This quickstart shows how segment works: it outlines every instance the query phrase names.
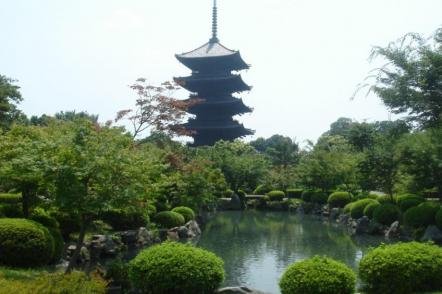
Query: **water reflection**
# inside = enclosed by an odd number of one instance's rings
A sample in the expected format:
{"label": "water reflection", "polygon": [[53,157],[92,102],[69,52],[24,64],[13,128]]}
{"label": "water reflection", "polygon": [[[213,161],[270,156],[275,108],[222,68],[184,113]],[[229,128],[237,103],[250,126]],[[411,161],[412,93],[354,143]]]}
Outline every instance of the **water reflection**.
{"label": "water reflection", "polygon": [[382,238],[366,236],[352,239],[346,231],[336,225],[321,221],[309,216],[304,217],[284,212],[271,212],[247,211],[243,212],[223,212],[218,214],[207,224],[197,245],[215,253],[225,261],[226,278],[225,285],[231,286],[246,285],[272,293],[279,293],[277,283],[284,269],[293,262],[316,255],[325,255],[343,262],[355,269],[364,252],[371,246],[375,246],[382,242]]}

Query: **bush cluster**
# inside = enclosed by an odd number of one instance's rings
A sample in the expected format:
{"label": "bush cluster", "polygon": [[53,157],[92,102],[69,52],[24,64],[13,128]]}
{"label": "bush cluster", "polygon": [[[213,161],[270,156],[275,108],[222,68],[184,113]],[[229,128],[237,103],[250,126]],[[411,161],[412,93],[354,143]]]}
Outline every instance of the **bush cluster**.
{"label": "bush cluster", "polygon": [[348,192],[335,192],[331,194],[330,195],[327,201],[330,207],[336,207],[341,208],[351,202],[352,198],[352,194]]}
{"label": "bush cluster", "polygon": [[20,219],[11,219],[5,218],[0,220],[0,263],[9,266],[17,266],[28,267],[44,265],[49,263],[54,257],[54,240],[47,228],[40,224],[30,220]]}
{"label": "bush cluster", "polygon": [[376,208],[381,205],[379,202],[375,202],[375,203],[368,204],[364,209],[362,213],[370,219],[374,218],[373,217],[373,213]]}
{"label": "bush cluster", "polygon": [[400,195],[396,197],[396,201],[400,209],[404,212],[410,208],[413,207],[417,206],[421,203],[425,201],[425,199],[416,195],[412,194],[407,194],[403,195]]}
{"label": "bush cluster", "polygon": [[405,224],[413,228],[423,228],[427,226],[435,223],[435,216],[438,211],[440,206],[436,203],[424,202],[415,207],[410,208],[405,212],[404,217]]}
{"label": "bush cluster", "polygon": [[186,223],[190,221],[195,219],[195,214],[193,210],[191,208],[183,206],[179,206],[181,207],[176,207],[172,209],[172,212],[175,212],[181,214],[184,218]]}
{"label": "bush cluster", "polygon": [[161,227],[169,229],[174,227],[178,227],[184,225],[185,221],[184,217],[180,214],[175,212],[169,211],[164,211],[157,213],[154,218],[154,221]]}
{"label": "bush cluster", "polygon": [[156,245],[142,251],[129,263],[129,277],[135,287],[145,293],[155,294],[172,293],[180,294],[195,293],[213,293],[220,285],[224,278],[223,261],[214,254],[205,250],[186,244],[167,242],[160,245]]}
{"label": "bush cluster", "polygon": [[279,283],[282,294],[315,294],[319,293],[326,294],[333,294],[337,293],[344,294],[348,293],[349,294],[354,293],[356,281],[356,276],[354,272],[344,264],[325,257],[314,256],[316,257],[299,262],[293,264],[286,269]]}
{"label": "bush cluster", "polygon": [[442,290],[442,252],[442,248],[432,245],[412,242],[410,243],[400,243],[392,245],[382,245],[372,250],[363,257],[359,265],[359,272],[361,280],[365,283],[369,293],[396,293],[400,294],[424,291],[438,291]]}
{"label": "bush cluster", "polygon": [[149,217],[147,211],[143,211],[135,209],[109,209],[111,210],[104,211],[101,216],[101,219],[108,224],[115,230],[121,230],[136,229],[140,227],[145,227],[149,222]]}
{"label": "bush cluster", "polygon": [[282,191],[278,190],[275,190],[271,191],[266,194],[269,198],[270,201],[282,201],[285,196],[285,193]]}
{"label": "bush cluster", "polygon": [[394,222],[400,219],[401,213],[400,209],[395,205],[390,203],[386,203],[378,206],[374,209],[373,214],[373,220],[378,223],[381,224],[386,225],[390,225]]}
{"label": "bush cluster", "polygon": [[366,198],[367,199],[362,199],[355,202],[351,204],[350,214],[352,218],[357,219],[361,218],[364,214],[364,210],[367,205],[375,203],[378,203],[377,200]]}
{"label": "bush cluster", "polygon": [[20,193],[19,194],[5,193],[0,193],[0,203],[5,204],[14,204],[18,203],[22,201],[22,197]]}
{"label": "bush cluster", "polygon": [[303,191],[303,189],[287,189],[286,192],[287,197],[291,199],[301,199]]}

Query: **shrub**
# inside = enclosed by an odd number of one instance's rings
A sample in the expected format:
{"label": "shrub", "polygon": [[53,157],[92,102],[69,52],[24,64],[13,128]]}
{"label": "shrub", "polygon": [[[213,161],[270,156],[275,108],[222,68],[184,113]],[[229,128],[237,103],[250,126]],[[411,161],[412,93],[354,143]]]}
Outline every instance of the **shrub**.
{"label": "shrub", "polygon": [[20,193],[19,194],[5,193],[0,193],[0,203],[15,204],[16,204],[22,201],[22,197]]}
{"label": "shrub", "polygon": [[160,245],[156,245],[140,252],[129,264],[129,277],[135,287],[139,289],[144,293],[158,294],[167,293],[185,294],[190,293],[213,293],[220,285],[224,278],[223,261],[214,254],[205,250],[186,244],[167,242]]}
{"label": "shrub", "polygon": [[59,229],[57,228],[48,228],[48,230],[52,237],[54,242],[54,249],[53,254],[51,258],[50,263],[57,263],[61,258],[64,252],[64,240],[62,235]]}
{"label": "shrub", "polygon": [[314,256],[315,257],[292,264],[286,269],[279,283],[282,294],[314,294],[318,293],[327,294],[333,294],[337,293],[344,294],[350,294],[354,293],[356,281],[356,276],[354,272],[344,264],[325,257]]}
{"label": "shrub", "polygon": [[112,209],[106,211],[102,213],[101,218],[102,220],[112,226],[113,229],[118,230],[124,230],[133,229],[141,227],[145,227],[149,221],[149,217],[146,212],[141,211],[136,209]]}
{"label": "shrub", "polygon": [[296,199],[301,199],[303,191],[303,189],[287,189],[286,192],[287,197],[291,199],[295,198]]}
{"label": "shrub", "polygon": [[0,263],[5,265],[14,266],[37,266],[46,264],[52,259],[54,252],[54,241],[48,230],[40,224],[30,220],[20,219],[0,219]]}
{"label": "shrub", "polygon": [[363,212],[366,206],[373,203],[378,203],[377,200],[366,198],[367,199],[362,199],[357,201],[352,204],[350,212],[351,217],[355,219],[361,218],[363,216]]}
{"label": "shrub", "polygon": [[150,218],[154,217],[157,212],[157,210],[155,206],[151,204],[147,205],[147,213],[149,217]]}
{"label": "shrub", "polygon": [[350,203],[352,198],[352,194],[348,192],[334,192],[329,196],[327,201],[330,206],[333,207],[337,207],[341,208]]}
{"label": "shrub", "polygon": [[362,213],[370,219],[374,218],[373,217],[373,212],[377,207],[381,205],[381,204],[377,202],[375,203],[368,204],[364,209]]}
{"label": "shrub", "polygon": [[314,203],[319,204],[323,204],[327,203],[328,198],[328,194],[324,192],[320,191],[315,191],[311,196],[311,202]]}
{"label": "shrub", "polygon": [[22,206],[20,203],[14,204],[10,203],[12,204],[1,204],[0,207],[0,214],[4,216],[4,217],[13,218],[23,218],[24,215],[23,214]]}
{"label": "shrub", "polygon": [[382,204],[376,207],[373,212],[373,220],[378,223],[381,224],[386,225],[390,225],[394,222],[400,219],[401,213],[400,209],[395,205],[390,203],[385,203],[387,204]]}
{"label": "shrub", "polygon": [[351,212],[351,208],[354,202],[351,202],[344,206],[343,211],[345,214],[349,214]]}
{"label": "shrub", "polygon": [[413,228],[422,228],[435,223],[435,215],[439,209],[437,204],[435,205],[430,202],[425,202],[415,207],[410,208],[405,212],[404,217],[405,224]]}
{"label": "shrub", "polygon": [[269,196],[270,201],[282,201],[285,196],[285,193],[283,191],[275,190],[267,193],[268,198]]}
{"label": "shrub", "polygon": [[172,209],[172,212],[175,212],[180,214],[184,217],[186,224],[189,220],[190,221],[195,219],[195,215],[194,211],[190,208],[188,207],[183,206],[179,207],[174,207],[176,208]]}
{"label": "shrub", "polygon": [[410,243],[400,243],[392,245],[382,245],[366,254],[362,259],[359,265],[359,272],[361,280],[366,283],[367,290],[371,293],[409,293],[421,291],[433,291],[442,290],[442,252],[442,248],[432,245],[412,242]]}
{"label": "shrub", "polygon": [[381,196],[377,196],[376,200],[380,203],[382,204],[389,203],[394,203],[394,201],[391,196],[385,195],[379,195]]}
{"label": "shrub", "polygon": [[272,190],[273,189],[269,186],[264,184],[260,184],[262,185],[257,186],[255,190],[253,191],[254,195],[264,195]]}
{"label": "shrub", "polygon": [[410,208],[416,206],[425,201],[425,199],[416,195],[410,194],[403,194],[405,195],[400,195],[396,197],[396,201],[399,207],[402,211],[405,211]]}
{"label": "shrub", "polygon": [[127,293],[123,290],[129,290],[130,286],[130,282],[129,278],[128,269],[129,267],[127,263],[123,262],[121,258],[117,258],[108,263],[107,266],[105,278],[112,281],[112,284],[118,285],[122,287],[123,293]]}
{"label": "shrub", "polygon": [[56,228],[60,227],[58,221],[42,208],[37,208],[32,211],[32,212],[30,216],[30,219],[43,225],[48,228]]}
{"label": "shrub", "polygon": [[440,208],[438,212],[436,214],[435,218],[435,222],[439,229],[442,229],[442,208]]}
{"label": "shrub", "polygon": [[65,240],[68,240],[71,233],[78,232],[80,229],[80,219],[79,215],[75,214],[72,214],[65,212],[57,210],[50,211],[50,215],[56,219],[59,224],[60,230],[62,235]]}
{"label": "shrub", "polygon": [[223,197],[228,198],[229,198],[233,197],[234,191],[230,189],[229,189],[225,191],[224,190]]}
{"label": "shrub", "polygon": [[304,200],[306,202],[311,202],[312,195],[316,192],[311,190],[310,190],[307,190],[303,191],[303,192],[301,196],[302,200]]}
{"label": "shrub", "polygon": [[159,225],[164,228],[171,228],[180,226],[184,225],[185,221],[184,217],[180,214],[175,212],[169,211],[164,211],[156,214],[154,218],[155,222]]}

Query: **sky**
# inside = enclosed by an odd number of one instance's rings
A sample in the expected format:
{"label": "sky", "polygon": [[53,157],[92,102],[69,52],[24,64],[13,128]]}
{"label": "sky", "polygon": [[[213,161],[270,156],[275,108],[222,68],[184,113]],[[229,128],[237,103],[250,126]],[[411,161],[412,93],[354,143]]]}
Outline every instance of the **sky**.
{"label": "sky", "polygon": [[[287,135],[301,143],[308,139],[315,140],[328,129],[330,124],[340,117],[347,117],[360,121],[370,121],[394,119],[378,97],[361,92],[354,100],[350,99],[357,88],[373,68],[382,65],[382,61],[370,63],[368,59],[373,46],[385,46],[409,32],[415,32],[430,36],[442,23],[442,0],[218,0],[219,37],[222,44],[231,49],[240,50],[243,59],[253,66],[242,74],[244,80],[253,87],[252,91],[240,94],[246,105],[254,108],[253,112],[237,118],[247,127],[255,130],[257,134],[245,138],[246,141],[275,134]],[[16,79],[25,100],[19,106],[28,115],[54,114],[59,111],[75,110],[98,114],[101,122],[114,119],[117,111],[132,107],[136,98],[128,86],[141,76],[154,84],[191,73],[175,59],[174,54],[190,51],[207,42],[211,35],[211,0],[81,0],[71,1],[49,0],[0,0],[0,74]],[[183,90],[174,94],[183,100],[189,94]]]}

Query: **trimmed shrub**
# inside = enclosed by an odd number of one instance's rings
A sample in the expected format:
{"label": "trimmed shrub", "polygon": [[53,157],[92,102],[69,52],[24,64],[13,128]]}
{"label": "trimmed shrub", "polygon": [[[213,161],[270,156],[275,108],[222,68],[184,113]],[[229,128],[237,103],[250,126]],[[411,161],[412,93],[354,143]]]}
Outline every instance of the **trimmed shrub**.
{"label": "trimmed shrub", "polygon": [[381,196],[377,196],[376,200],[381,204],[390,203],[394,203],[394,199],[390,198],[392,197],[387,195],[383,195]]}
{"label": "trimmed shrub", "polygon": [[352,203],[351,209],[350,212],[351,217],[355,219],[361,218],[364,214],[363,213],[366,206],[373,203],[380,203],[376,200],[375,200],[367,198],[366,199],[362,199]]}
{"label": "trimmed shrub", "polygon": [[52,257],[50,261],[50,263],[57,263],[61,258],[64,252],[64,240],[62,235],[59,229],[57,228],[48,228],[48,230],[52,237],[54,242],[54,249]]}
{"label": "trimmed shrub", "polygon": [[350,214],[351,210],[351,208],[354,202],[351,202],[344,206],[343,211],[345,214]]}
{"label": "trimmed shrub", "polygon": [[28,267],[44,265],[50,262],[54,255],[54,239],[46,228],[42,225],[33,221],[24,219],[0,219],[0,263],[4,265]]}
{"label": "trimmed shrub", "polygon": [[402,211],[405,211],[412,207],[414,207],[425,201],[425,199],[416,195],[410,194],[406,194],[404,195],[400,195],[396,197],[396,201],[399,207]]}
{"label": "trimmed shrub", "polygon": [[417,206],[409,209],[405,212],[404,217],[405,224],[413,228],[422,228],[435,223],[435,216],[439,208],[439,204],[433,204],[430,202],[424,202]]}
{"label": "trimmed shrub", "polygon": [[302,200],[304,200],[306,202],[311,202],[312,195],[316,192],[315,191],[307,190],[303,191],[303,192],[301,196]]}
{"label": "trimmed shrub", "polygon": [[332,207],[337,207],[341,208],[351,202],[352,198],[352,194],[348,192],[334,192],[329,196],[327,201],[331,208]]}
{"label": "trimmed shrub", "polygon": [[223,261],[214,254],[203,249],[194,247],[188,244],[167,242],[162,244],[153,246],[140,252],[129,264],[129,277],[135,287],[145,293],[155,294],[172,293],[180,294],[195,293],[213,293],[220,285],[224,278]]}
{"label": "trimmed shrub", "polygon": [[112,226],[113,229],[118,230],[124,230],[133,229],[141,227],[145,227],[149,222],[149,217],[146,212],[143,212],[139,210],[133,209],[112,209],[102,213],[101,218],[102,220]]}
{"label": "trimmed shrub", "polygon": [[1,204],[0,207],[0,214],[5,217],[12,218],[22,218],[24,217],[21,203],[14,204],[10,203],[12,204]]}
{"label": "trimmed shrub", "polygon": [[425,244],[414,242],[408,243],[400,243],[392,245],[382,245],[374,249],[365,255],[360,262],[359,267],[359,273],[361,280],[365,283],[369,293],[396,293],[400,294],[407,293],[442,290],[442,252],[442,248],[434,245]]}
{"label": "trimmed shrub", "polygon": [[35,208],[32,212],[30,218],[30,219],[43,225],[48,228],[56,228],[60,227],[58,221],[42,208]]}
{"label": "trimmed shrub", "polygon": [[303,191],[303,189],[287,189],[286,192],[287,197],[291,199],[301,199]]}
{"label": "trimmed shrub", "polygon": [[400,219],[401,213],[400,209],[395,205],[394,204],[386,203],[387,204],[382,204],[376,207],[373,212],[373,220],[378,223],[381,224],[386,225],[390,225],[394,222]]}
{"label": "trimmed shrub", "polygon": [[269,196],[270,201],[282,201],[285,196],[285,193],[282,191],[278,190],[274,190],[267,193],[268,198]]}
{"label": "trimmed shrub", "polygon": [[312,203],[321,204],[326,204],[328,199],[328,194],[324,192],[320,191],[315,191],[311,196],[311,201]]}
{"label": "trimmed shrub", "polygon": [[374,218],[373,217],[373,212],[377,207],[381,205],[381,204],[377,202],[378,203],[372,203],[367,205],[364,209],[363,214],[369,218],[370,219]]}
{"label": "trimmed shrub", "polygon": [[172,212],[175,212],[180,214],[184,217],[186,224],[189,220],[190,221],[195,219],[195,214],[193,210],[191,208],[183,206],[179,206],[181,207],[174,207],[176,208],[172,209]]}
{"label": "trimmed shrub", "polygon": [[438,212],[436,214],[435,218],[435,222],[438,227],[438,228],[442,230],[442,208],[440,208]]}
{"label": "trimmed shrub", "polygon": [[180,214],[175,212],[169,211],[164,211],[157,213],[154,218],[154,221],[159,225],[164,228],[170,229],[171,228],[181,226],[185,224],[185,218]]}
{"label": "trimmed shrub", "polygon": [[3,203],[10,204],[16,204],[22,202],[22,198],[21,193],[16,194],[6,193],[0,193],[0,203],[5,204]]}
{"label": "trimmed shrub", "polygon": [[270,186],[263,184],[260,185],[259,184],[253,192],[254,195],[264,195],[272,190],[272,188]]}
{"label": "trimmed shrub", "polygon": [[279,283],[282,294],[315,294],[319,293],[326,294],[334,294],[338,293],[343,294],[350,294],[354,293],[356,281],[356,276],[354,272],[344,264],[329,258],[316,256],[315,257],[292,264],[286,269]]}

